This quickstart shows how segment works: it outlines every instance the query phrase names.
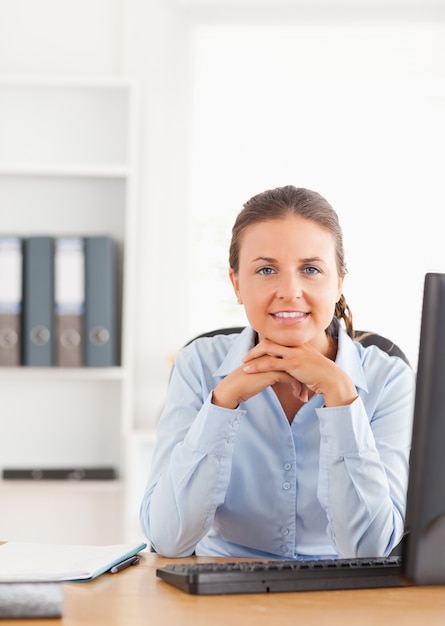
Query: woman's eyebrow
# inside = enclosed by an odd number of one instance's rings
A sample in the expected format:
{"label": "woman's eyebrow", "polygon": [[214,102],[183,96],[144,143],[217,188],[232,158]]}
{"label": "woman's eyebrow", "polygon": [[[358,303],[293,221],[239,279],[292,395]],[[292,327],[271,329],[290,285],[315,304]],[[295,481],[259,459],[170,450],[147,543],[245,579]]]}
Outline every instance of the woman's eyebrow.
{"label": "woman's eyebrow", "polygon": [[[303,258],[298,260],[299,263],[312,263],[316,262],[321,263],[325,263],[324,259],[320,257],[310,257],[306,258]],[[275,258],[263,256],[260,256],[253,259],[252,259],[251,263],[255,263],[259,261],[269,263],[276,263],[277,261]]]}
{"label": "woman's eyebrow", "polygon": [[311,257],[309,258],[301,259],[301,262],[306,263],[315,263],[313,262],[321,263],[325,263],[324,259],[320,257]]}
{"label": "woman's eyebrow", "polygon": [[270,257],[266,257],[260,256],[261,257],[257,257],[250,262],[253,263],[254,263],[259,261],[268,263],[272,263],[276,262],[276,259]]}

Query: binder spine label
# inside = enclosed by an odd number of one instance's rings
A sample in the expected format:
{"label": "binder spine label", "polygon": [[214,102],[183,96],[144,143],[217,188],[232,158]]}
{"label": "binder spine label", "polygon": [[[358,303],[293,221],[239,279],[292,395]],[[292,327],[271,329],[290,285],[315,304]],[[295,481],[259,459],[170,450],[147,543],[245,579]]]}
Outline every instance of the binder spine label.
{"label": "binder spine label", "polygon": [[83,340],[84,334],[83,330],[85,301],[84,243],[82,238],[57,238],[55,246],[55,304],[56,326],[56,366],[79,367],[83,365]]}
{"label": "binder spine label", "polygon": [[21,335],[22,291],[22,240],[17,237],[1,237],[0,242],[0,366],[15,366],[20,365],[21,357]]}

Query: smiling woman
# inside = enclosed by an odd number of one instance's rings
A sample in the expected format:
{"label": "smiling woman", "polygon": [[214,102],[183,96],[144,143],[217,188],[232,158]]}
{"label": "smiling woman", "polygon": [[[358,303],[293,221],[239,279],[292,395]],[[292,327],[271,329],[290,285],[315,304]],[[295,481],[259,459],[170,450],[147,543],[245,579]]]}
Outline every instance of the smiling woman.
{"label": "smiling woman", "polygon": [[[244,211],[234,225],[230,255],[230,277],[240,303],[244,304],[249,322],[261,333],[251,316],[262,315],[264,320],[256,322],[261,326],[267,321],[270,329],[264,328],[264,336],[271,339],[279,333],[279,341],[285,345],[300,345],[313,338],[314,324],[318,326],[322,344],[326,344],[325,329],[329,327],[334,315],[336,303],[340,300],[346,270],[341,242],[341,232],[332,210],[327,203],[322,213],[318,207],[326,201],[318,194],[304,189],[286,188],[254,197],[245,207]],[[292,333],[286,333],[286,329],[292,329]]]}
{"label": "smiling woman", "polygon": [[397,544],[403,533],[415,374],[401,358],[389,356],[374,345],[366,348],[353,340],[352,316],[341,292],[346,272],[341,229],[335,212],[324,198],[314,191],[288,186],[260,193],[245,204],[233,227],[230,251],[230,277],[237,297],[244,306],[250,325],[240,333],[198,338],[177,355],[164,410],[160,420],[151,474],[141,509],[141,524],[154,549],[165,556],[206,555],[243,557],[314,558],[387,555]]}

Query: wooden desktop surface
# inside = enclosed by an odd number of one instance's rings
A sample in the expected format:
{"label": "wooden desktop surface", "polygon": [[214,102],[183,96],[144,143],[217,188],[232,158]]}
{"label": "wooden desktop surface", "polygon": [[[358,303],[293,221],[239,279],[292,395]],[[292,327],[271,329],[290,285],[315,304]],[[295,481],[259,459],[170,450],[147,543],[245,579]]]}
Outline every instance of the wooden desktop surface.
{"label": "wooden desktop surface", "polygon": [[421,626],[445,626],[445,587],[410,587],[366,590],[248,594],[217,596],[196,596],[187,594],[170,586],[155,576],[156,567],[175,560],[162,558],[155,554],[144,551],[139,565],[132,566],[116,574],[105,574],[90,582],[65,584],[64,614],[62,619],[34,620],[0,620],[0,625],[21,626],[26,625],[43,626],[210,626],[263,626],[281,626],[303,624],[307,626],[366,626],[370,625]]}

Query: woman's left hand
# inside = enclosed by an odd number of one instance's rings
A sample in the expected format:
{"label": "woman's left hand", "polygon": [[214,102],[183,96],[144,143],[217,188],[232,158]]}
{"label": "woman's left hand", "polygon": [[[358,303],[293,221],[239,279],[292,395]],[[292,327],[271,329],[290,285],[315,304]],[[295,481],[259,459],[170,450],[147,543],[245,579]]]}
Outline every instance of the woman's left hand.
{"label": "woman's left hand", "polygon": [[267,339],[262,339],[255,347],[246,354],[243,360],[245,364],[244,369],[245,373],[254,373],[270,371],[285,371],[316,394],[323,394],[325,406],[339,406],[351,404],[358,396],[355,386],[349,376],[330,359],[307,343],[297,347],[289,347],[278,344]]}

